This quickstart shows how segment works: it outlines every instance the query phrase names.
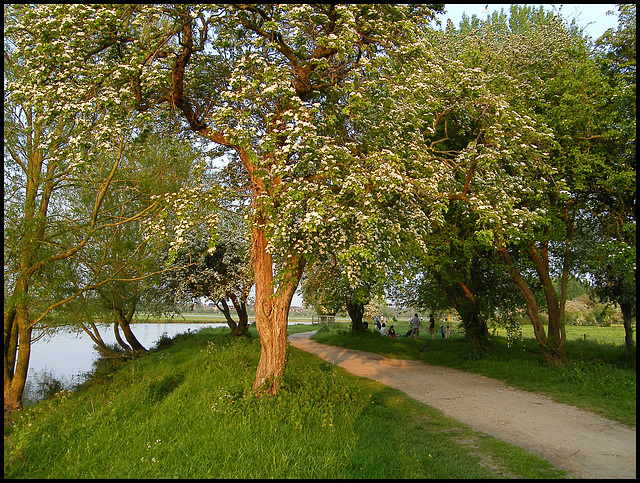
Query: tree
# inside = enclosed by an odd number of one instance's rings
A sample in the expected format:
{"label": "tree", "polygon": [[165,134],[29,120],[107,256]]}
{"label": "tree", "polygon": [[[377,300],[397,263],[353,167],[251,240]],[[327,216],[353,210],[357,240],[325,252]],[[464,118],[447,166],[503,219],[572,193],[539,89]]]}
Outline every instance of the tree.
{"label": "tree", "polygon": [[[5,331],[4,372],[4,400],[6,409],[13,410],[20,407],[29,361],[32,330],[36,324],[46,322],[47,315],[57,307],[104,281],[88,278],[76,292],[61,300],[51,300],[47,295],[55,290],[48,284],[57,282],[55,265],[77,255],[103,225],[100,221],[102,204],[122,155],[123,140],[110,157],[113,163],[108,168],[88,173],[75,173],[68,160],[52,159],[53,155],[64,141],[58,138],[52,149],[45,147],[47,126],[43,125],[41,116],[37,112],[13,110],[15,123],[5,124],[6,129],[15,129],[8,137],[5,129],[5,139],[9,138],[10,157],[5,156],[5,170],[12,173],[8,187],[5,177],[5,301],[4,324]],[[80,196],[88,196],[91,190],[95,200],[89,212],[78,218],[64,210],[64,201],[69,196],[83,192]],[[73,127],[66,121],[52,127],[59,131],[67,131]]]}
{"label": "tree", "polygon": [[377,295],[382,293],[382,276],[385,272],[378,272],[374,265],[372,272],[359,274],[357,286],[351,285],[345,271],[345,264],[340,257],[334,254],[331,258],[320,258],[307,268],[302,281],[302,293],[305,303],[314,306],[319,313],[335,313],[345,309],[352,321],[352,332],[359,333],[364,331],[363,319],[366,305]]}
{"label": "tree", "polygon": [[[57,323],[57,312],[65,304],[109,282],[123,279],[125,264],[113,265],[107,253],[113,242],[113,232],[126,225],[137,222],[161,205],[153,200],[135,211],[128,193],[136,194],[119,175],[130,158],[135,157],[133,140],[141,135],[141,122],[121,100],[96,89],[101,77],[108,79],[112,72],[93,73],[91,79],[73,70],[83,65],[81,56],[70,56],[56,47],[39,43],[28,33],[35,10],[31,5],[5,6],[5,89],[4,132],[5,137],[4,260],[5,265],[4,358],[4,392],[5,410],[11,411],[20,407],[28,370],[33,329]],[[54,87],[39,83],[42,78],[34,74],[32,60],[45,52],[56,59],[43,65],[40,75],[59,79]],[[80,265],[79,260],[99,237],[102,250],[94,250],[90,268],[74,272]],[[73,74],[84,80],[76,89],[61,89],[62,81],[73,84]],[[53,17],[58,26],[38,34],[54,36],[62,18]],[[103,19],[87,19],[89,23],[102,25]],[[134,254],[142,247],[143,241],[132,250]],[[120,251],[121,260],[130,254]]]}
{"label": "tree", "polygon": [[[171,296],[173,304],[183,302],[191,302],[202,297],[213,301],[222,312],[231,330],[234,335],[246,334],[248,327],[247,303],[253,283],[253,277],[246,240],[242,238],[243,232],[237,233],[237,223],[234,228],[229,227],[213,241],[202,232],[192,231],[185,234],[187,241],[185,245],[179,249],[175,257],[171,256],[171,265],[177,268],[164,274],[160,290],[163,294]],[[233,319],[227,300],[231,301],[238,317],[238,323]],[[169,257],[163,257],[166,264]]]}
{"label": "tree", "polygon": [[[111,322],[117,341],[127,356],[143,354],[146,350],[134,335],[131,324],[149,286],[159,282],[160,275],[168,273],[171,267],[158,264],[158,257],[149,243],[144,241],[144,230],[142,220],[134,220],[125,224],[119,224],[96,234],[91,241],[74,259],[74,267],[67,277],[72,285],[60,298],[76,292],[87,276],[100,277],[100,273],[118,273],[118,277],[82,294],[78,303],[71,302],[65,305],[63,318],[69,323],[76,323],[89,334],[102,352],[113,355],[100,336],[95,322]],[[166,136],[165,130],[175,131],[175,127],[165,125],[153,132],[145,130],[134,140],[104,201],[105,218],[116,221],[133,217],[136,213],[143,212],[155,204],[161,206],[153,200],[167,193],[175,193],[189,186],[189,179],[198,178],[198,166],[202,153],[190,145],[188,141],[176,135]],[[74,200],[70,205],[78,203],[78,212],[86,211],[82,200]]]}
{"label": "tree", "polygon": [[614,90],[606,110],[610,130],[602,147],[607,155],[615,159],[617,169],[606,171],[607,176],[596,176],[593,181],[594,198],[591,211],[600,223],[600,228],[594,227],[595,232],[604,232],[605,237],[610,239],[601,246],[595,246],[593,251],[595,264],[591,264],[590,271],[596,277],[595,292],[603,298],[619,304],[623,314],[626,346],[631,350],[634,346],[631,322],[635,316],[636,256],[636,128],[636,5],[618,5],[619,17],[617,29],[609,29],[596,43],[598,48],[596,60]]}
{"label": "tree", "polygon": [[[258,389],[269,383],[269,392],[275,392],[284,369],[288,308],[302,272],[311,240],[318,240],[317,229],[321,221],[339,213],[331,210],[347,201],[353,203],[363,186],[343,182],[353,173],[370,172],[373,158],[359,154],[343,128],[349,115],[340,111],[354,108],[344,96],[348,85],[385,46],[392,47],[391,40],[405,38],[408,19],[405,7],[387,6],[177,6],[169,8],[153,6],[125,6],[109,8],[67,7],[33,9],[35,22],[56,24],[46,29],[48,38],[30,39],[47,46],[57,35],[61,48],[77,48],[85,71],[111,72],[111,92],[129,92],[140,109],[152,110],[160,100],[181,113],[191,129],[210,141],[236,152],[252,185],[251,256],[256,282],[256,322],[261,338],[262,350],[254,387]],[[57,86],[65,83],[60,79],[46,78],[46,72],[38,77],[41,85]],[[84,46],[75,42],[89,31],[91,42]],[[39,56],[33,63],[52,61]],[[72,19],[61,26],[58,18]],[[84,20],[101,16],[102,22]]]}
{"label": "tree", "polygon": [[[520,115],[503,97],[488,90],[489,78],[479,70],[466,68],[450,53],[433,47],[422,28],[434,14],[428,6],[378,5],[283,5],[111,6],[42,6],[30,10],[36,28],[27,29],[28,43],[57,47],[77,62],[72,67],[85,74],[70,84],[65,76],[53,76],[49,66],[70,74],[67,64],[55,65],[61,57],[34,52],[31,61],[33,80],[24,91],[45,90],[44,101],[50,104],[58,87],[73,93],[91,91],[92,79],[100,78],[111,102],[133,103],[149,119],[163,106],[181,114],[191,130],[204,138],[235,153],[243,168],[250,195],[251,259],[256,281],[256,320],[262,348],[253,389],[276,393],[286,360],[286,326],[289,306],[307,260],[327,252],[328,246],[347,242],[346,232],[366,233],[385,219],[420,239],[443,214],[449,200],[469,197],[472,180],[480,178],[492,197],[502,193],[505,184],[519,183],[519,163],[535,163],[543,156],[526,143],[541,144],[546,134],[537,132],[531,118]],[[497,218],[506,212],[530,218],[528,210],[517,207],[509,195],[503,204],[494,204],[492,211]],[[83,106],[72,98],[70,108],[83,113]],[[357,267],[346,267],[348,277],[359,273]],[[482,191],[475,200],[489,196]],[[396,243],[396,238],[379,243]],[[356,255],[349,260],[366,260]]]}
{"label": "tree", "polygon": [[619,305],[622,313],[625,332],[625,346],[632,351],[634,347],[632,321],[636,314],[636,257],[635,250],[623,243],[611,241],[607,247],[599,247],[599,256],[593,260],[595,265],[589,272],[593,281],[593,291],[598,298],[606,302],[613,302]]}
{"label": "tree", "polygon": [[[564,306],[566,299],[566,288],[571,270],[575,268],[572,245],[577,223],[582,219],[581,212],[588,208],[591,194],[590,184],[596,172],[614,173],[616,164],[611,157],[603,156],[601,141],[608,128],[604,122],[599,122],[599,114],[612,94],[591,58],[587,43],[575,26],[564,24],[560,18],[544,10],[513,6],[508,21],[505,14],[496,14],[486,22],[472,22],[461,25],[461,40],[451,44],[468,66],[477,66],[489,72],[499,72],[518,80],[515,84],[494,83],[491,88],[502,91],[510,103],[521,107],[522,111],[553,130],[555,142],[534,147],[548,151],[543,164],[528,164],[523,176],[524,183],[515,186],[514,195],[520,198],[520,206],[535,216],[524,222],[512,216],[498,221],[482,218],[486,236],[493,239],[509,273],[524,298],[545,362],[560,365],[565,362]],[[538,303],[526,275],[533,270],[543,287],[549,322],[546,333],[540,318]],[[557,275],[561,277],[560,294],[553,288],[553,279]],[[499,195],[490,202],[494,205],[501,202]],[[512,85],[519,85],[518,92],[507,89]],[[449,35],[455,39],[455,33],[450,30]]]}
{"label": "tree", "polygon": [[[452,308],[459,314],[466,339],[480,349],[489,352],[493,352],[487,324],[488,319],[503,319],[505,314],[513,313],[522,301],[513,285],[503,273],[497,261],[497,252],[479,241],[477,235],[477,215],[467,210],[464,201],[451,202],[445,218],[445,223],[425,241],[427,245],[424,251],[415,246],[410,252],[411,256],[408,263],[407,273],[420,273],[419,277],[406,276],[402,284],[394,289],[395,297],[405,305],[431,311]],[[443,300],[443,293],[447,300]]]}

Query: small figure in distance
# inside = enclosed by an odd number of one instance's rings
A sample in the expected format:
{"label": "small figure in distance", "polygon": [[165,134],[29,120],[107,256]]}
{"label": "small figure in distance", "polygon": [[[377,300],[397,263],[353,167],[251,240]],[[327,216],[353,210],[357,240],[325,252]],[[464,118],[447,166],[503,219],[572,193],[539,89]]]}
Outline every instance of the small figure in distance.
{"label": "small figure in distance", "polygon": [[392,324],[389,328],[388,332],[388,336],[393,338],[397,338],[397,335],[394,329],[394,327]]}
{"label": "small figure in distance", "polygon": [[411,337],[416,338],[418,338],[419,334],[419,330],[420,320],[417,313],[416,312],[414,316],[412,319],[412,330]]}

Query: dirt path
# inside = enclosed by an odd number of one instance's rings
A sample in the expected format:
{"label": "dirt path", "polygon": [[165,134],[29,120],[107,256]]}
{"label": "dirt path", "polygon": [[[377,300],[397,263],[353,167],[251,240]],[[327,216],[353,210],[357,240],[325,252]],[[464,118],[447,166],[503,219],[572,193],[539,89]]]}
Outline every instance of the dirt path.
{"label": "dirt path", "polygon": [[560,468],[567,470],[573,478],[636,478],[636,431],[587,411],[553,401],[547,397],[511,388],[498,380],[449,368],[427,365],[419,361],[395,360],[375,354],[320,344],[308,339],[313,332],[290,335],[289,340],[293,346],[314,354],[358,376],[369,378],[402,391],[411,397],[441,411],[447,415],[468,425],[472,428],[526,449],[541,456]]}

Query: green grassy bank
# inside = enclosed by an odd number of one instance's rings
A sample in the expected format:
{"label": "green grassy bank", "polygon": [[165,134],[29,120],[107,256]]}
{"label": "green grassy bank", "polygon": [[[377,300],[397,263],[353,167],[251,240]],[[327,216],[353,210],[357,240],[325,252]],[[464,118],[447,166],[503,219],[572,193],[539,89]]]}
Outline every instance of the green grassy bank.
{"label": "green grassy bank", "polygon": [[345,323],[328,332],[322,331],[312,337],[318,342],[377,353],[394,358],[421,360],[428,364],[451,367],[502,380],[510,386],[547,395],[555,400],[586,409],[630,426],[636,426],[636,351],[630,351],[624,347],[624,329],[620,327],[599,327],[567,326],[567,355],[570,362],[563,368],[544,367],[538,345],[533,337],[531,326],[523,326],[523,338],[509,342],[500,331],[491,338],[494,349],[494,354],[482,353],[466,342],[461,334],[453,333],[450,339],[441,339],[438,333],[433,341],[429,335],[422,335],[418,340],[406,338],[394,339],[370,332],[359,336],[352,335]]}
{"label": "green grassy bank", "polygon": [[[552,478],[566,475],[547,462],[516,447],[474,431],[394,389],[352,375],[305,352],[291,347],[282,392],[276,397],[255,397],[250,390],[259,356],[259,341],[254,331],[252,338],[232,338],[226,329],[206,329],[159,342],[159,348],[143,358],[100,369],[85,386],[22,410],[5,423],[4,478],[510,478]],[[307,331],[309,326],[293,326],[292,330]]]}

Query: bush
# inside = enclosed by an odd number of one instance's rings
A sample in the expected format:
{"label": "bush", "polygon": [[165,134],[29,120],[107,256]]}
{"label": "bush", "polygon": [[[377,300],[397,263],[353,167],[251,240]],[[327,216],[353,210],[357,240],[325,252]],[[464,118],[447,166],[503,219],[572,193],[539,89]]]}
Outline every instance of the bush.
{"label": "bush", "polygon": [[588,326],[596,326],[609,327],[614,322],[619,323],[619,311],[614,306],[607,304],[596,303],[580,300],[567,300],[565,308],[565,322],[567,325]]}

